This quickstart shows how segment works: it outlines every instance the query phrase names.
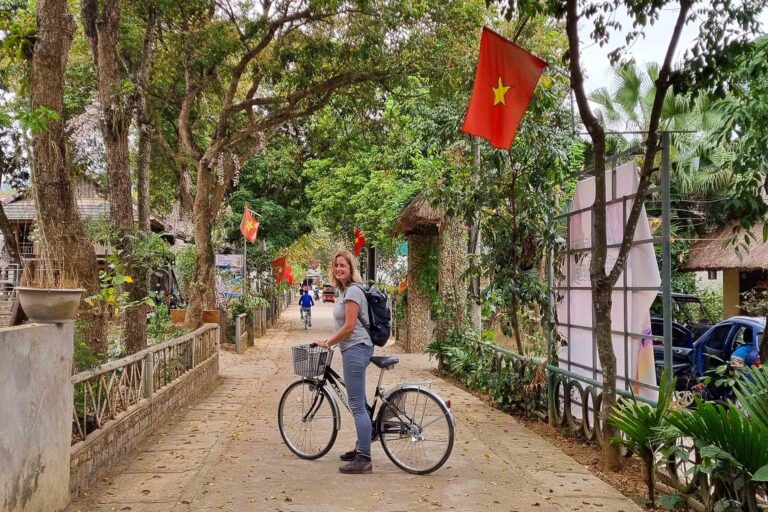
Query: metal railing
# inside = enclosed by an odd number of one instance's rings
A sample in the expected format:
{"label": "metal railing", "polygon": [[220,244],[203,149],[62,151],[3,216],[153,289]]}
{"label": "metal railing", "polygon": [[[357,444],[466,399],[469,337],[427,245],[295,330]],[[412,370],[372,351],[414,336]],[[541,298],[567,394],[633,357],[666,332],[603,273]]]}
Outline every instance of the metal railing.
{"label": "metal railing", "polygon": [[218,350],[218,324],[207,324],[191,333],[148,348],[123,358],[74,375],[71,380],[74,394],[72,437],[73,444],[85,439],[88,434],[103,427],[106,423],[142,400],[151,398],[153,394],[172,383],[216,354]]}
{"label": "metal railing", "polygon": [[[546,359],[521,355],[498,346],[485,342],[474,342],[474,349],[479,356],[491,358],[484,366],[493,380],[506,375],[520,386],[518,398],[529,406],[526,412],[552,424],[569,428],[573,433],[581,435],[588,441],[601,445],[605,442],[603,431],[605,417],[601,410],[603,396],[602,383],[584,376],[547,363]],[[711,508],[718,492],[723,492],[716,480],[701,472],[693,472],[694,465],[702,463],[702,454],[692,438],[678,438],[667,459],[661,451],[655,455],[658,481],[675,491],[684,494],[689,505],[695,503],[701,510],[705,506]],[[638,400],[655,407],[655,402],[617,388],[618,400]],[[764,506],[768,500],[764,494],[758,493],[753,497],[760,506]],[[539,378],[544,368],[550,376],[546,379]],[[622,447],[622,456],[627,457],[633,455]]]}

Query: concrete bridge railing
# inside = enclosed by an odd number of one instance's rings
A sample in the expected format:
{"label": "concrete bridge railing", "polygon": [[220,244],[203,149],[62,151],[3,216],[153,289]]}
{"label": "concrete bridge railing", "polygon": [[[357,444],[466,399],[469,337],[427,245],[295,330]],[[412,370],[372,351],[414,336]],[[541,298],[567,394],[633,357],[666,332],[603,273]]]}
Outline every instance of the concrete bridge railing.
{"label": "concrete bridge railing", "polygon": [[211,389],[218,377],[219,325],[206,324],[194,332],[146,349],[126,357],[77,374],[71,378],[74,406],[72,412],[70,483],[71,495],[75,497],[102,473],[154,432],[172,413]]}

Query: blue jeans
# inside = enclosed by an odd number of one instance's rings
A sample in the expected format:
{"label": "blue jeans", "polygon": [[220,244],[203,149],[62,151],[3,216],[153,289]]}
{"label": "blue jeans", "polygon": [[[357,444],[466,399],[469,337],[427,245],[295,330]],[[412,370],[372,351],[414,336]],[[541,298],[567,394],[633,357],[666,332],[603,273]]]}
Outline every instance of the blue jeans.
{"label": "blue jeans", "polygon": [[372,426],[370,417],[366,405],[366,394],[365,390],[366,378],[366,370],[374,351],[374,347],[363,344],[357,344],[342,352],[343,366],[343,376],[347,391],[350,408],[354,418],[357,437],[357,451],[360,455],[371,458],[371,446]]}

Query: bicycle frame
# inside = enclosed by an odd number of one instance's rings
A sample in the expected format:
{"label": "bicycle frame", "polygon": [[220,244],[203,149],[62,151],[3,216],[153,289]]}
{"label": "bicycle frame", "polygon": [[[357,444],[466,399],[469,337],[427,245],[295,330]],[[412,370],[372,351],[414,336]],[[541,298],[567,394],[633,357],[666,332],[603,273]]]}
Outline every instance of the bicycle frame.
{"label": "bicycle frame", "polygon": [[[374,421],[374,417],[380,400],[382,406],[391,404],[387,397],[397,390],[409,388],[422,388],[421,384],[415,383],[401,383],[386,391],[382,389],[381,385],[386,368],[381,368],[372,403],[370,405],[366,400],[366,407],[372,422],[374,439],[383,432],[379,430],[381,426]],[[346,391],[346,386],[342,377],[328,365],[322,378],[317,381],[319,389],[327,386],[331,391],[332,399],[339,399],[348,411],[352,414]],[[401,425],[409,429],[414,425],[414,418],[410,418],[407,413],[394,404],[391,408]],[[322,402],[317,399],[322,397],[322,393],[316,393],[314,401],[304,418],[311,417]],[[387,429],[387,433],[401,433],[401,428],[393,430]],[[451,422],[455,425],[455,420],[448,406]],[[428,390],[438,399],[442,401],[439,396]]]}

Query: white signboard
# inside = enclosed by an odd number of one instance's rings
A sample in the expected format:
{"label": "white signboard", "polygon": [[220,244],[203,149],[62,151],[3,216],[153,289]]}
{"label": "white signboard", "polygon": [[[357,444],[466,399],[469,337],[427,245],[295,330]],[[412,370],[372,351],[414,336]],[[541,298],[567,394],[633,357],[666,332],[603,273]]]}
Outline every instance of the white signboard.
{"label": "white signboard", "polygon": [[230,270],[233,272],[242,272],[243,260],[243,254],[215,254],[215,266],[221,268],[225,268]]}
{"label": "white signboard", "polygon": [[[599,357],[593,344],[593,320],[590,269],[591,254],[588,250],[570,256],[563,270],[566,279],[558,285],[573,288],[559,292],[563,299],[558,303],[558,330],[568,341],[568,346],[559,348],[559,366],[591,378],[595,376],[593,371],[597,370],[597,380],[601,380]],[[631,287],[659,287],[661,282],[652,242],[633,246],[627,261],[625,273],[620,276],[613,290],[611,315],[613,332],[651,334],[650,307],[658,291],[626,291]],[[639,336],[625,338],[625,334],[613,334],[613,346],[617,361],[617,387],[625,388],[625,378],[656,386],[656,380],[652,340]],[[595,190],[595,178],[588,178],[578,184],[571,211],[588,210],[569,216],[569,249],[589,249],[592,245],[592,212],[589,208],[594,204]],[[638,178],[634,163],[628,163],[606,173],[606,201],[634,194],[637,190]],[[606,207],[607,235],[608,246],[621,243],[624,231],[624,223],[632,207],[633,199],[611,203]],[[651,232],[646,213],[643,207],[635,232],[635,241],[651,239]],[[633,383],[632,390],[639,396],[656,399],[656,391]],[[606,270],[610,272],[618,255],[619,248],[608,248]]]}

